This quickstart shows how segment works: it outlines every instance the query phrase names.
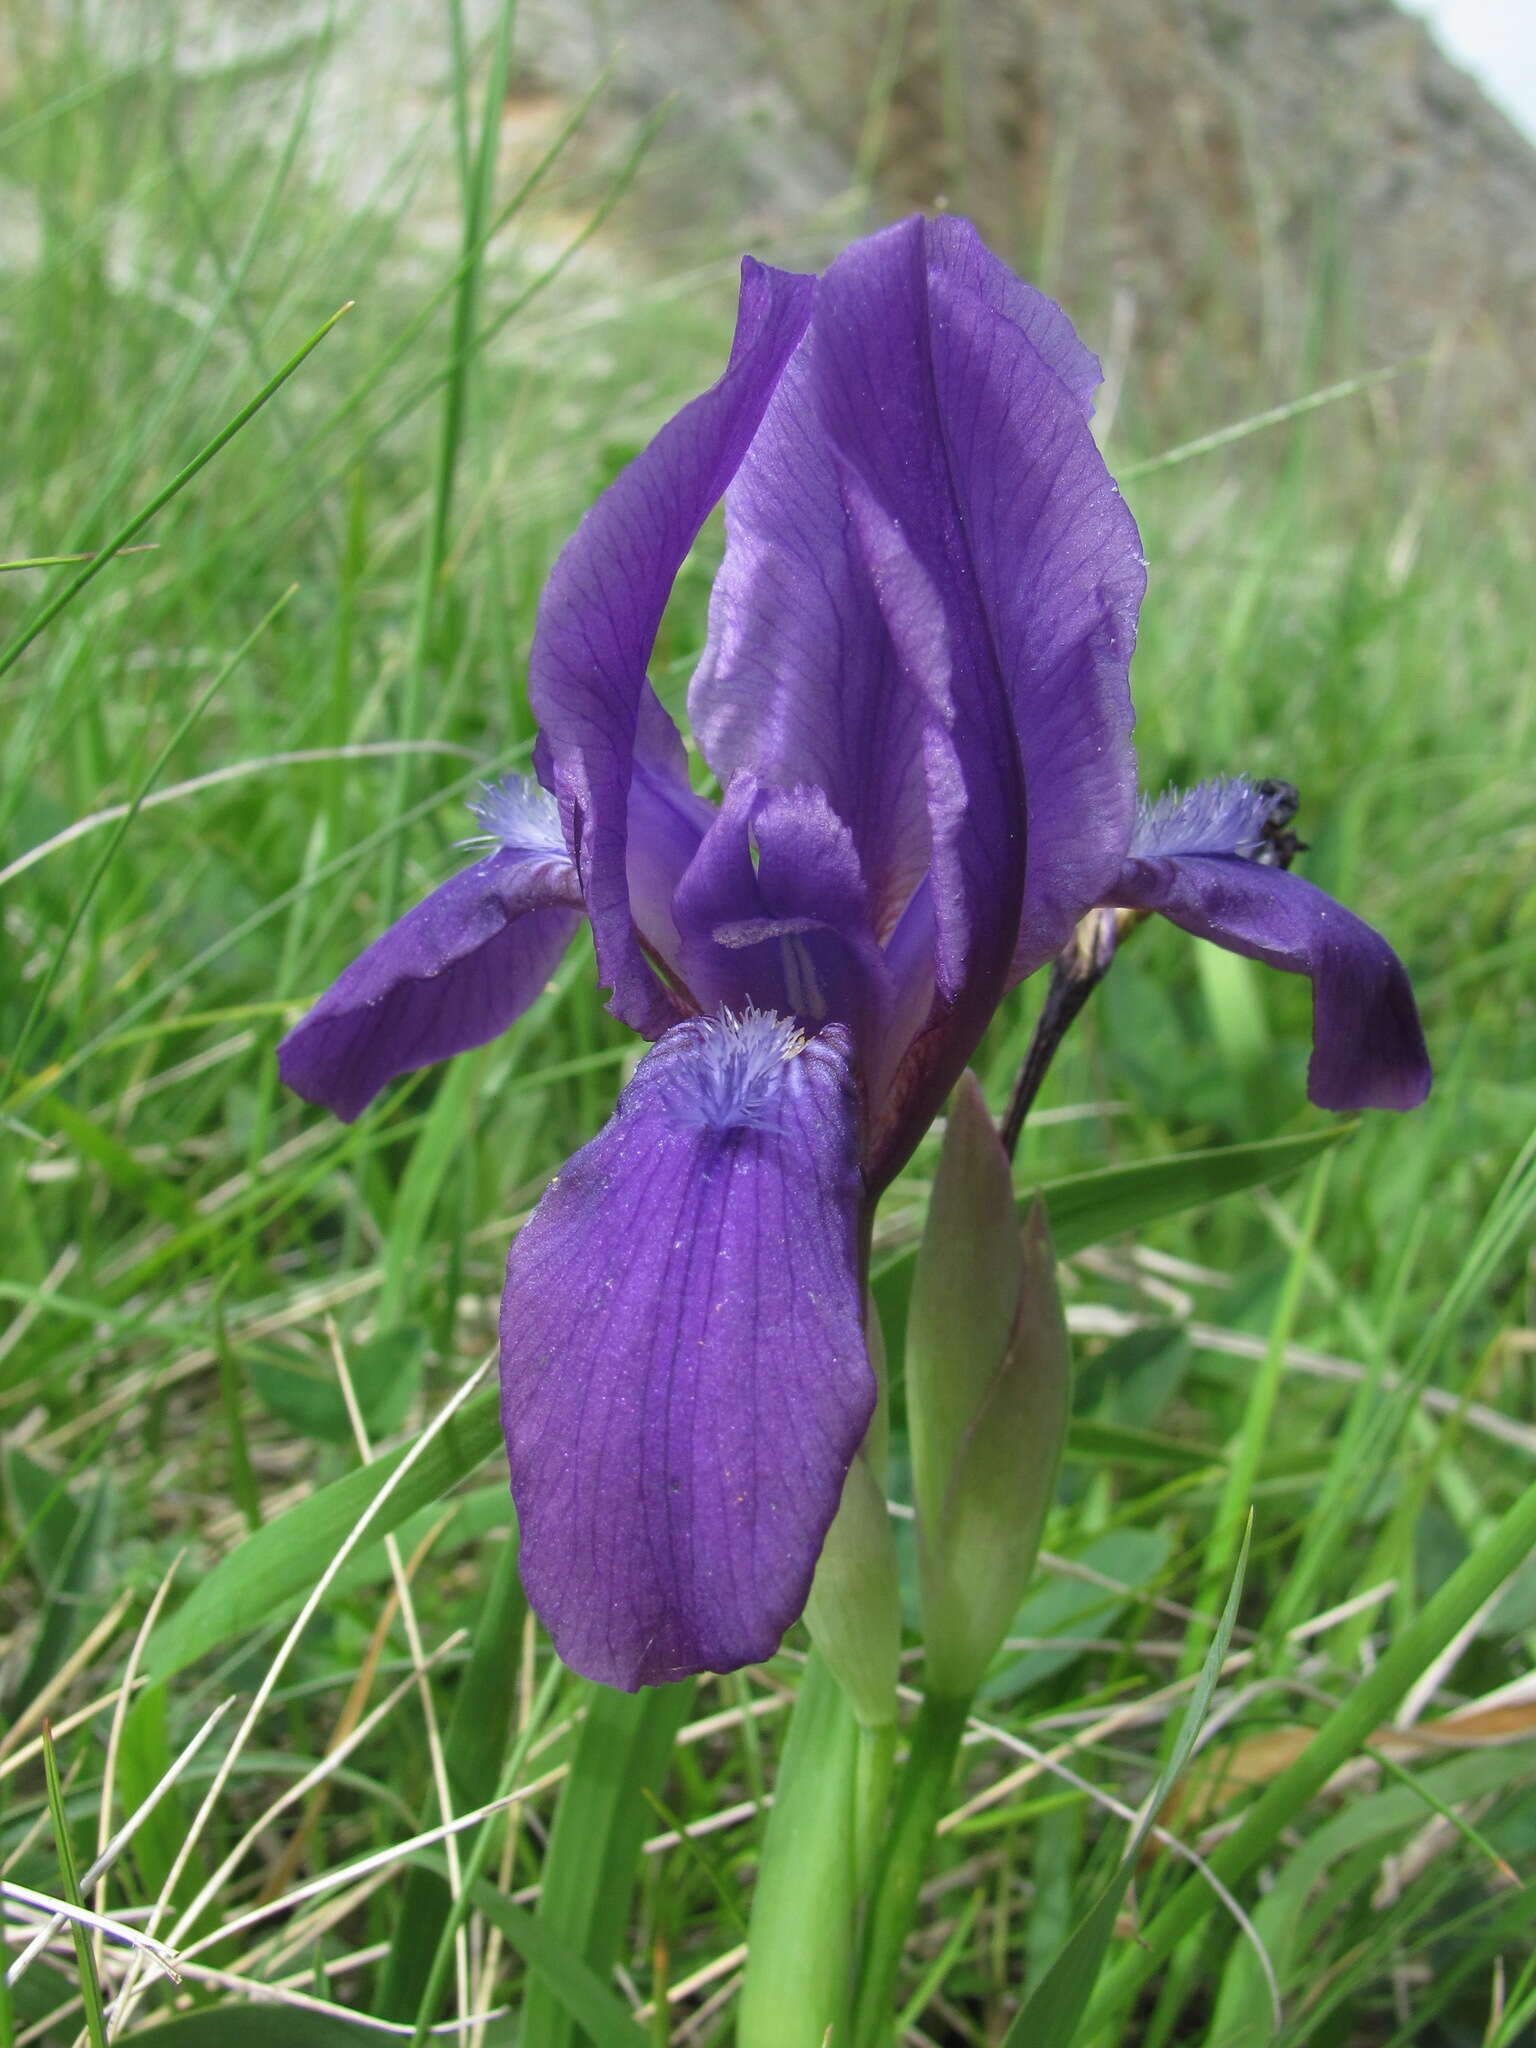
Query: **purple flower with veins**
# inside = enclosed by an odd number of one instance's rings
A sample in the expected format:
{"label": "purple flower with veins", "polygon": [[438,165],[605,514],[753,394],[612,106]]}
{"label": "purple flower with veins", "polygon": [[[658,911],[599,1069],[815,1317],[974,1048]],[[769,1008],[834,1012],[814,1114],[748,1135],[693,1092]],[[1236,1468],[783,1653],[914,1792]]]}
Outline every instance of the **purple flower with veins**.
{"label": "purple flower with veins", "polygon": [[[1056,955],[1095,904],[1141,902],[1215,938],[1323,978],[1381,942],[1315,891],[1208,844],[1225,811],[1132,848],[1137,815],[1127,674],[1145,576],[1137,532],[1088,430],[1098,366],[1059,309],[1007,272],[962,220],[911,220],[853,245],[818,279],[744,262],[738,328],[724,375],[673,419],[591,508],[555,566],[540,607],[529,667],[540,789],[504,784],[479,810],[494,850],[446,883],[370,948],[282,1043],[282,1075],[300,1094],[352,1117],[391,1076],[493,1038],[534,1000],[584,909],[614,1012],[653,1043],[604,1130],[563,1167],[511,1249],[502,1312],[503,1411],[528,1593],[570,1666],[624,1689],[763,1659],[797,1615],[876,1396],[862,1329],[865,1250],[873,1204],[937,1113],[1009,986]],[[727,542],[687,709],[701,754],[723,787],[718,806],[692,790],[683,742],[645,674],[671,585],[711,508],[725,497]],[[1333,1102],[1407,1098],[1400,1045],[1350,996],[1317,1008]]]}

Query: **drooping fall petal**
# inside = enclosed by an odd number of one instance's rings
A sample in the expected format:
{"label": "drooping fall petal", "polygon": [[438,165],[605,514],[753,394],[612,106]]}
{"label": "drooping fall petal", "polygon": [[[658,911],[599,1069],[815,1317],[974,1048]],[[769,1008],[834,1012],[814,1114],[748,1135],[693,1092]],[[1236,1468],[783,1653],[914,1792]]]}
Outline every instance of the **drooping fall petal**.
{"label": "drooping fall petal", "polygon": [[354,960],[278,1047],[279,1070],[285,1083],[306,1099],[352,1121],[390,1079],[493,1040],[530,1006],[545,985],[581,920],[581,897],[576,875],[560,844],[556,819],[539,815],[532,797],[508,784],[488,796],[514,807],[506,826],[513,839],[437,887]]}
{"label": "drooping fall petal", "polygon": [[1254,859],[1272,800],[1263,787],[1238,780],[1205,784],[1183,797],[1171,796],[1143,812],[1130,857],[1104,903],[1159,914],[1201,938],[1283,970],[1309,976],[1314,992],[1313,1050],[1307,1092],[1319,1107],[1345,1112],[1370,1107],[1409,1109],[1425,1100],[1432,1073],[1411,985],[1396,952],[1371,927],[1302,877]]}
{"label": "drooping fall petal", "polygon": [[567,1664],[624,1690],[767,1657],[805,1604],[814,1564],[876,1397],[861,1326],[859,1106],[846,1036],[834,1028],[802,1046],[789,1024],[755,1011],[741,1018],[690,1020],[673,1028],[642,1062],[608,1126],[563,1168],[511,1249],[502,1308],[503,1409],[526,1588]]}

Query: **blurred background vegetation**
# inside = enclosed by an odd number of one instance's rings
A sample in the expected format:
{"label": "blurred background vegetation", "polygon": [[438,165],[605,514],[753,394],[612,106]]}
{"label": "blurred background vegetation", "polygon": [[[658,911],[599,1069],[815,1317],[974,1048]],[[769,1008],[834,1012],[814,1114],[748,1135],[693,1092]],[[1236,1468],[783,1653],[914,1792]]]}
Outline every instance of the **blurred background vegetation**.
{"label": "blurred background vegetation", "polygon": [[[272,1628],[145,1687],[149,1603],[177,1605],[243,1536],[423,1423],[488,1351],[506,1239],[558,1162],[598,1127],[637,1048],[601,1008],[584,938],[543,1003],[497,1046],[400,1086],[351,1129],[281,1095],[271,1053],[284,1027],[397,908],[450,871],[477,779],[527,762],[526,648],[543,574],[584,504],[723,358],[739,251],[811,267],[862,228],[912,206],[968,209],[1018,270],[1059,295],[1106,367],[1101,439],[1141,525],[1152,574],[1134,676],[1147,783],[1242,771],[1300,785],[1306,873],[1387,931],[1414,973],[1440,1078],[1424,1113],[1364,1119],[1321,1169],[1083,1250],[1063,1275],[1082,1356],[1079,1423],[1043,1576],[988,1708],[1016,1730],[1089,1731],[1073,1767],[1134,1803],[1155,1763],[1163,1715],[1098,1734],[1104,1711],[1187,1670],[1186,1609],[1219,1605],[1235,1471],[1259,1515],[1225,1738],[1280,1739],[1354,1684],[1533,1477],[1536,1377],[1532,1303],[1536,556],[1528,481],[1535,152],[1391,5],[1110,0],[1090,9],[969,0],[584,7],[165,5],[16,9],[0,28],[0,554],[9,564],[109,547],[338,310],[352,308],[261,410],[113,557],[0,575],[0,898],[5,924],[0,1385],[4,1496],[0,1838],[7,1878],[56,1892],[60,1826],[86,1864],[225,1695],[259,1684]],[[483,1752],[456,1805],[491,1799],[512,1758],[559,1767],[570,1709],[516,1602],[503,1475],[493,1460],[400,1532],[401,1560],[362,1550],[289,1660],[255,1738],[227,1754],[217,1731],[111,1871],[108,1905],[140,1926],[167,1892],[212,1966],[412,2025],[500,2005],[522,1964],[471,1914],[462,1976],[425,1997],[445,1891],[428,1875],[419,1955],[401,1962],[398,1871],[241,1937],[232,1918],[440,1817],[434,1745],[473,1673]],[[1315,1854],[1276,1946],[1286,2043],[1516,2042],[1529,1915],[1507,1877],[1534,1848],[1536,1574],[1528,1563],[1426,1681],[1413,1716],[1502,1712],[1495,1757],[1449,1737],[1318,1805],[1277,1858]],[[1154,926],[1129,949],[1058,1064],[1021,1154],[1021,1181],[1321,1128],[1305,1101],[1307,990]],[[618,1976],[654,2038],[725,2039],[743,1899],[797,1644],[776,1665],[700,1693],[723,1718],[681,1750]],[[992,2042],[1118,1836],[1090,1794],[1041,1779],[956,1820],[907,1984],[913,2041]],[[1169,1963],[1125,2040],[1256,2041],[1242,1938],[1221,1913]],[[91,2018],[64,1935],[0,2003],[0,2040],[72,2041]],[[720,539],[716,520],[682,576],[654,661],[663,698],[682,704]],[[433,1672],[281,1820],[270,1806],[430,1653]],[[533,1896],[553,1790],[494,1841],[506,1890]],[[1038,996],[1010,997],[980,1064],[1000,1108]],[[928,1152],[889,1200],[883,1242],[898,1247],[921,1206]],[[979,1747],[956,1809],[1018,1764]],[[50,1822],[39,1739],[51,1713],[64,1777]],[[722,1812],[738,1818],[691,1851],[665,1831]],[[170,2008],[173,1988],[151,1978],[132,2027]]]}

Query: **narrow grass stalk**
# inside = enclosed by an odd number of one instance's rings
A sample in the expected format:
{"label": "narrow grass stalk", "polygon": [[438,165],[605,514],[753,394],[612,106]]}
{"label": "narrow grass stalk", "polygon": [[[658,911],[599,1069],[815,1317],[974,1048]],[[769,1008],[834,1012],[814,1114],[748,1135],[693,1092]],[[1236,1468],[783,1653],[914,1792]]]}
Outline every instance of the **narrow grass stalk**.
{"label": "narrow grass stalk", "polygon": [[[43,1749],[48,1807],[54,1833],[64,1898],[71,1907],[79,1911],[84,1905],[50,1726],[43,1723]],[[87,1927],[71,1917],[71,1932],[78,1964],[80,1990],[85,2012],[86,2030],[93,2048],[106,2048],[106,2025],[99,1981]]]}
{"label": "narrow grass stalk", "polygon": [[[1469,1557],[1434,1594],[1414,1621],[1387,1649],[1374,1669],[1358,1680],[1318,1730],[1302,1755],[1276,1778],[1210,1860],[1210,1868],[1223,1883],[1234,1887],[1264,1858],[1337,1769],[1363,1749],[1371,1733],[1386,1722],[1409,1687],[1536,1546],[1536,1487],[1534,1483],[1512,1505],[1487,1543]],[[1180,1941],[1208,1912],[1213,1894],[1197,1875],[1184,1883],[1106,1979],[1096,2012],[1104,2023],[1125,2010],[1143,1983],[1164,1964]]]}
{"label": "narrow grass stalk", "polygon": [[[500,1546],[473,1637],[470,1660],[460,1680],[445,1738],[445,1755],[450,1783],[460,1801],[472,1800],[478,1787],[505,1773],[502,1761],[509,1707],[516,1694],[524,1604],[517,1568],[517,1542],[511,1533]],[[382,1975],[374,2009],[389,2019],[435,2018],[426,1996],[448,1918],[461,1916],[462,1908],[428,1870],[414,1866],[405,1876],[398,1930]],[[466,1875],[464,1891],[473,1888]]]}
{"label": "narrow grass stalk", "polygon": [[[561,1666],[552,1662],[544,1677],[528,1717],[504,1764],[498,1797],[502,1810],[486,1818],[462,1863],[462,1883],[456,1895],[450,1895],[449,1908],[440,1925],[418,2003],[412,2040],[414,2048],[428,2039],[433,2031],[433,2018],[446,1987],[467,1908],[499,1836],[505,1810],[505,1789],[511,1787],[521,1772],[535,1733],[552,1707],[562,1681]],[[527,2027],[526,2010],[521,2035],[530,2042],[544,2038]],[[566,2018],[565,2009],[555,2000],[555,2011]]]}
{"label": "narrow grass stalk", "polygon": [[[488,71],[480,130],[472,163],[468,155],[467,68],[460,0],[450,0],[456,111],[461,150],[462,211],[461,262],[451,321],[448,364],[427,533],[421,556],[412,639],[400,731],[414,737],[420,722],[426,673],[431,657],[456,479],[467,418],[470,377],[477,354],[476,322],[485,247],[483,225],[490,213],[500,121],[510,64],[514,0],[505,0],[498,18],[494,48]],[[386,923],[395,915],[403,879],[404,839],[395,842],[383,892],[381,917]],[[404,809],[409,796],[409,757],[400,757],[395,776],[396,809]]]}
{"label": "narrow grass stalk", "polygon": [[167,504],[244,429],[352,308],[350,300],[338,308],[242,409],[92,557],[12,640],[0,654],[1,677],[115,557],[120,554]]}
{"label": "narrow grass stalk", "polygon": [[[1212,1612],[1222,1599],[1242,1543],[1282,1381],[1286,1351],[1291,1341],[1335,1154],[1324,1154],[1311,1178],[1300,1228],[1272,1322],[1264,1361],[1252,1381],[1239,1438],[1233,1450],[1211,1534],[1207,1541],[1194,1605],[1200,1612]],[[1198,1669],[1204,1652],[1195,1627],[1187,1640],[1181,1670],[1184,1675]]]}
{"label": "narrow grass stalk", "polygon": [[1283,424],[1396,379],[1407,372],[1426,367],[1428,358],[1419,356],[1350,378],[1240,420],[1174,447],[1157,456],[1117,467],[1118,480],[1122,485],[1235,444],[1270,426]]}
{"label": "narrow grass stalk", "polygon": [[[100,550],[81,550],[73,553],[26,557],[0,561],[0,573],[79,565],[95,560]],[[134,554],[154,551],[158,543],[145,543],[119,550],[123,554]]]}
{"label": "narrow grass stalk", "polygon": [[46,1007],[61,968],[88,909],[119,848],[168,760],[243,661],[245,656],[292,599],[296,586],[289,587],[221,666],[167,740],[101,852],[83,889],[79,892],[70,917],[35,992],[8,1060],[0,1094],[9,1094],[37,1021]]}

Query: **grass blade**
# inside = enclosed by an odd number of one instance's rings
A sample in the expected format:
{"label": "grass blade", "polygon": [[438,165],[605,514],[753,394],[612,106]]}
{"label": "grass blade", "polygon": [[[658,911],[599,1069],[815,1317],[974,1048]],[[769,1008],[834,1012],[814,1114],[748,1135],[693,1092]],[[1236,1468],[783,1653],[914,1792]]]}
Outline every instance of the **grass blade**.
{"label": "grass blade", "polygon": [[1068,2048],[1080,2028],[1113,1936],[1115,1924],[1141,1850],[1172,1787],[1187,1762],[1211,1704],[1235,1624],[1246,1568],[1250,1530],[1244,1535],[1228,1597],[1175,1742],[1111,1880],[1071,1936],[1004,2036],[1002,2048],[1034,2048],[1034,2044],[1050,2044],[1050,2048]]}
{"label": "grass blade", "polygon": [[[412,1449],[404,1445],[317,1492],[246,1539],[198,1583],[190,1597],[153,1639],[144,1659],[147,1676],[167,1678],[205,1654],[268,1622],[314,1583],[316,1558],[330,1558]],[[371,1523],[365,1541],[369,1548],[474,1470],[500,1447],[499,1396],[492,1390],[471,1397],[426,1449]]]}
{"label": "grass blade", "polygon": [[[43,1750],[48,1808],[58,1856],[63,1898],[75,1908],[84,1906],[66,1811],[51,1728],[45,1720],[43,1728]],[[71,1933],[76,1954],[87,2033],[93,2048],[106,2048],[106,2029],[103,2002],[90,1939],[85,1925],[71,1920]]]}
{"label": "grass blade", "polygon": [[[634,1884],[641,1842],[652,1815],[644,1788],[659,1789],[669,1764],[673,1742],[692,1702],[694,1687],[689,1682],[624,1694],[593,1683],[586,1686],[587,1708],[544,1863],[539,1928],[580,1956],[587,1966],[606,1975],[617,1956]],[[568,2003],[548,1977],[531,1988],[522,2019],[524,2038],[542,2048],[573,2048],[578,2036]]]}
{"label": "grass blade", "polygon": [[351,300],[339,307],[234,417],[95,554],[0,654],[0,678],[114,558],[126,548],[151,520],[245,428],[351,309]]}
{"label": "grass blade", "polygon": [[1400,377],[1409,371],[1426,367],[1428,358],[1417,357],[1339,382],[1182,443],[1157,456],[1117,467],[1117,478],[1122,485],[1242,441],[1267,428],[1306,415]]}
{"label": "grass blade", "polygon": [[118,850],[170,757],[238,668],[247,653],[288,604],[297,586],[290,586],[226,660],[166,741],[98,856],[36,990],[7,1062],[3,1091],[8,1094],[35,1026],[47,1005],[60,970],[87,911]]}
{"label": "grass blade", "polygon": [[[471,1904],[504,1935],[554,2002],[565,2024],[579,2026],[594,2048],[636,2048],[642,2038],[635,2022],[600,1976],[540,1917],[514,1905],[483,1880],[470,1887]],[[518,2038],[542,2048],[555,2037],[537,2033],[528,2024],[526,2006]]]}
{"label": "grass blade", "polygon": [[[1463,1562],[1383,1654],[1373,1669],[1355,1681],[1296,1761],[1275,1779],[1232,1834],[1210,1858],[1210,1868],[1225,1885],[1236,1885],[1270,1852],[1282,1833],[1338,1768],[1361,1750],[1376,1727],[1385,1722],[1409,1687],[1536,1546],[1536,1487],[1533,1483],[1510,1507],[1487,1542]],[[1104,1988],[1105,2011],[1121,2009],[1207,1911],[1211,1894],[1198,1877],[1184,1883],[1143,1934],[1142,1944],[1123,1958]]]}
{"label": "grass blade", "polygon": [[[515,1531],[498,1548],[490,1582],[474,1628],[470,1659],[459,1683],[444,1740],[445,1763],[455,1800],[466,1808],[478,1802],[499,1777],[516,1688],[525,1601],[518,1576]],[[404,2020],[415,2016],[423,1999],[448,1916],[449,1893],[426,1862],[407,1872],[396,1933],[373,2005],[381,2017]]]}

